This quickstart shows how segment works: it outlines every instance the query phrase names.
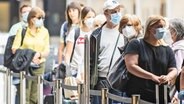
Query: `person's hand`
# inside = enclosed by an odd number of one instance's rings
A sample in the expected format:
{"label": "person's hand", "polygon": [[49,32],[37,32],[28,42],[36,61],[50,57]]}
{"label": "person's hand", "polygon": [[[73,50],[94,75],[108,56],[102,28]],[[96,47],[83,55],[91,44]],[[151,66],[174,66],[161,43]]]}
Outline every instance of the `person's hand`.
{"label": "person's hand", "polygon": [[152,73],[151,80],[153,81],[159,84],[160,84],[160,79],[159,81],[160,77],[153,74]]}
{"label": "person's hand", "polygon": [[171,101],[172,104],[179,104],[179,100],[178,97],[174,96]]}
{"label": "person's hand", "polygon": [[40,64],[40,60],[41,54],[38,52],[36,52],[34,56],[32,61],[36,64]]}
{"label": "person's hand", "polygon": [[170,78],[166,75],[161,75],[159,81],[160,79],[160,84],[171,84],[171,82]]}

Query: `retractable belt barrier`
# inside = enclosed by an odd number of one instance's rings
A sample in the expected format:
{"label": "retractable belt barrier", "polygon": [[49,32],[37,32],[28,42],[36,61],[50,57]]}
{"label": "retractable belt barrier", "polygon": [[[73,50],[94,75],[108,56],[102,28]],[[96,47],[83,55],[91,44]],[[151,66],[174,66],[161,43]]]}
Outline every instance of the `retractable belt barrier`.
{"label": "retractable belt barrier", "polygon": [[[78,84],[78,86],[73,86],[65,85],[62,81],[61,79],[57,79],[53,82],[49,82],[49,81],[43,79],[43,76],[30,76],[25,74],[27,73],[23,72],[17,73],[10,72],[6,67],[0,68],[0,73],[2,73],[6,74],[6,97],[6,104],[11,104],[11,78],[12,76],[19,77],[20,77],[20,104],[25,104],[26,102],[26,80],[31,80],[36,81],[38,82],[37,86],[38,94],[38,104],[43,104],[44,97],[43,96],[43,82],[47,83],[48,84],[54,88],[54,104],[62,104],[63,101],[62,100],[63,96],[61,88],[71,90],[77,90],[78,94],[78,104],[90,104],[90,100],[89,100],[91,95],[96,96],[101,96],[101,103],[104,104],[108,104],[108,100],[111,99],[120,102],[128,103],[133,104],[154,104],[140,99],[140,95],[133,95],[131,98],[119,96],[112,94],[107,91],[109,90],[104,88],[100,90],[102,91],[96,90],[90,90],[90,64],[89,66],[90,60],[90,44],[88,38],[88,36],[85,36],[85,48],[84,67],[85,68],[84,73],[84,83],[82,84]],[[157,95],[159,94],[157,92],[156,96],[157,104],[159,99]],[[156,86],[156,92],[158,90],[158,86]],[[165,100],[166,103],[167,101],[167,99],[163,99]]]}
{"label": "retractable belt barrier", "polygon": [[[61,98],[62,94],[60,88],[71,90],[77,90],[78,92],[78,104],[86,104],[82,102],[84,102],[86,97],[83,96],[84,90],[84,84],[78,84],[78,86],[71,86],[63,84],[60,79],[55,80],[54,82],[50,82],[43,79],[42,76],[31,76],[25,75],[25,72],[15,73],[10,72],[7,68],[4,68],[5,70],[0,69],[0,73],[2,73],[6,74],[6,104],[11,104],[11,77],[13,76],[20,77],[20,104],[25,104],[26,100],[25,90],[26,88],[26,79],[29,80],[37,80],[38,84],[37,88],[38,90],[38,104],[43,104],[43,82],[44,82],[56,88],[55,95],[55,103],[53,104],[62,104]],[[101,98],[102,104],[108,104],[108,99],[111,99],[120,102],[135,104],[154,104],[140,99],[140,95],[133,95],[131,98],[119,96],[109,93],[107,89],[97,90],[89,90],[88,88],[91,97],[91,95],[96,96],[101,96]],[[156,84],[156,92],[158,92],[158,87]],[[156,96],[156,98],[158,102],[157,103],[158,104],[159,101],[158,100],[158,96]],[[167,87],[168,86],[164,87],[166,93],[166,89]],[[167,102],[167,100],[165,97],[165,101]],[[155,94],[158,95],[158,94],[159,93]]]}

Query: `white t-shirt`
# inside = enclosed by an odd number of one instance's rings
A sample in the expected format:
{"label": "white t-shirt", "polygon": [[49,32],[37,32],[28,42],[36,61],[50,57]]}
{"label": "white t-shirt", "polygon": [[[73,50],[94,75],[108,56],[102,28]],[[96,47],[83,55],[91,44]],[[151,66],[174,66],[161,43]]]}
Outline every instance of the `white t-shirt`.
{"label": "white t-shirt", "polygon": [[[64,43],[64,35],[67,35],[68,31],[68,26],[67,28],[67,33],[65,33],[66,30],[64,30],[66,23],[64,22],[61,27],[60,32],[60,42],[63,43]],[[71,30],[73,30],[75,28],[80,27],[76,24],[72,24],[71,27],[70,31]]]}
{"label": "white t-shirt", "polygon": [[[85,39],[85,35],[89,36],[87,37],[89,38],[92,32],[93,31],[85,32],[80,29],[80,34],[76,41],[75,47],[74,50],[72,59],[70,65],[71,66],[77,69],[78,69],[78,73],[83,73],[84,71],[84,47]],[[74,40],[75,34],[75,29],[74,29],[70,31],[66,39],[67,43],[69,41],[74,43],[75,38]]]}
{"label": "white t-shirt", "polygon": [[[115,51],[112,62],[111,67],[113,66],[116,60],[120,57],[120,53],[117,47],[120,47],[124,46],[124,37],[123,35],[119,33],[118,28],[118,26],[112,29],[106,28],[106,27],[105,25],[102,29],[100,44],[99,54],[98,59],[98,65],[99,77],[106,77],[107,74],[109,69],[109,66],[111,59],[114,49],[114,48],[117,40],[117,38],[118,40],[117,46],[115,50]],[[118,38],[118,36],[120,35],[119,40]]]}

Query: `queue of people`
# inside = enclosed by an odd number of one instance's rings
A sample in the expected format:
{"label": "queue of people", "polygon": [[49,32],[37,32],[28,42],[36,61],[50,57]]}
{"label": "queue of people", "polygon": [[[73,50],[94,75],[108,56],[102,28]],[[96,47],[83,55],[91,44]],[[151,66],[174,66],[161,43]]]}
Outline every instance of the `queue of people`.
{"label": "queue of people", "polygon": [[[184,85],[183,81],[184,73],[183,74],[184,58],[184,20],[180,18],[169,19],[169,22],[162,16],[157,15],[149,16],[144,26],[138,16],[130,14],[122,14],[122,10],[126,8],[116,0],[105,0],[103,7],[103,13],[97,15],[94,9],[91,7],[83,5],[75,1],[68,4],[66,8],[66,21],[61,25],[60,36],[60,40],[58,50],[58,64],[64,64],[66,67],[66,81],[64,78],[64,82],[68,82],[68,80],[75,81],[76,84],[84,83],[84,46],[85,42],[84,41],[86,35],[90,41],[90,89],[96,90],[100,90],[105,87],[104,81],[107,80],[107,76],[110,70],[122,53],[121,49],[124,50],[124,60],[130,77],[128,81],[126,91],[118,91],[110,87],[109,91],[113,94],[126,97],[130,97],[134,94],[140,94],[141,99],[154,103],[156,102],[155,93],[156,95],[155,85],[158,84],[160,93],[159,100],[160,104],[164,103],[164,94],[163,86],[167,84],[172,87],[176,85],[177,91],[174,96],[171,97],[168,91],[167,97],[169,102],[175,103],[184,98]],[[32,76],[44,75],[45,64],[46,58],[49,53],[49,45],[50,47],[49,38],[50,38],[48,30],[44,26],[44,20],[45,14],[43,10],[38,7],[31,7],[27,5],[23,5],[20,9],[22,20],[19,24],[13,26],[10,30],[10,35],[16,35],[12,48],[12,52],[15,53],[19,49],[32,49],[35,53],[31,62],[39,66],[39,68],[30,67],[26,70],[29,70],[28,74]],[[37,104],[37,94],[36,81],[28,81],[26,89],[26,104]],[[91,104],[101,104],[101,98],[98,96],[91,96]],[[16,82],[17,93],[16,104],[19,104],[19,84]],[[167,43],[164,38],[167,34],[173,42],[171,43]],[[21,42],[22,36],[21,38],[23,27],[26,31],[22,45]],[[109,100],[109,104],[124,104],[116,101]],[[72,99],[72,92],[65,92],[70,93],[67,99]]]}

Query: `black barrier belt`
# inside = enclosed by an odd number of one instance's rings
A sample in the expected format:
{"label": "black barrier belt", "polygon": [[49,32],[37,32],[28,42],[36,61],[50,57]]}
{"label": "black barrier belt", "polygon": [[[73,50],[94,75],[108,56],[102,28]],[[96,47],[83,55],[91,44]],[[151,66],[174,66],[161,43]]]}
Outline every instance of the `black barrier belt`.
{"label": "black barrier belt", "polygon": [[107,97],[113,100],[126,103],[131,103],[131,98],[123,97],[119,96],[109,93],[107,93]]}
{"label": "black barrier belt", "polygon": [[25,75],[25,78],[28,79],[33,80],[31,81],[37,80],[37,76],[31,76]]}
{"label": "black barrier belt", "polygon": [[[110,93],[107,93],[107,97],[110,99],[121,102],[127,103],[131,103],[132,98],[131,100],[131,98],[118,96]],[[140,104],[153,104],[155,103],[151,103],[140,99]]]}
{"label": "black barrier belt", "polygon": [[55,83],[56,82],[51,82],[44,79],[43,78],[43,82],[47,83],[48,84],[53,87],[54,87]]}
{"label": "black barrier belt", "polygon": [[78,90],[77,86],[73,86],[62,84],[64,83],[61,83],[61,87],[65,89],[72,90]]}
{"label": "black barrier belt", "polygon": [[97,90],[90,90],[90,95],[101,96],[101,91]]}
{"label": "black barrier belt", "polygon": [[5,74],[7,72],[4,70],[0,70],[0,72]]}
{"label": "black barrier belt", "polygon": [[140,104],[156,104],[154,103],[148,102],[141,99],[140,100]]}
{"label": "black barrier belt", "polygon": [[20,77],[20,73],[11,73],[12,76],[16,77]]}

